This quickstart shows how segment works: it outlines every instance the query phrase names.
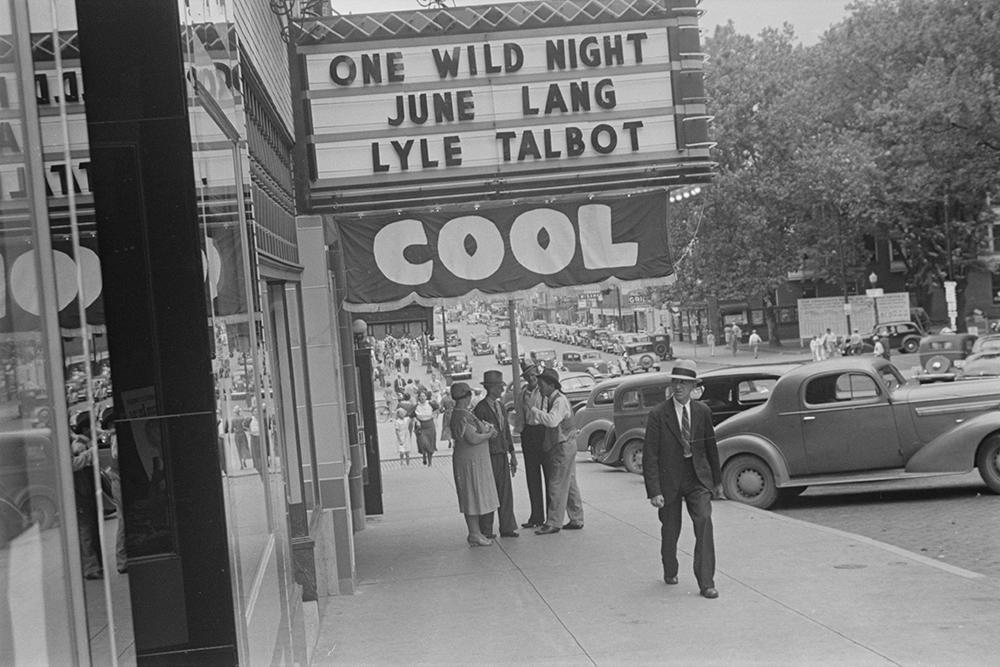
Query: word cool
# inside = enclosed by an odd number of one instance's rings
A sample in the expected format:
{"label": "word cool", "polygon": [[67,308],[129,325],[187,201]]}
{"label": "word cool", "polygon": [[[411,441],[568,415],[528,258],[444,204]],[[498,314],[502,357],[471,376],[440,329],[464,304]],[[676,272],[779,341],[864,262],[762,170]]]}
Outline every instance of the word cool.
{"label": "word cool", "polygon": [[[515,260],[526,269],[541,275],[551,275],[566,269],[576,255],[578,238],[584,268],[592,270],[604,270],[622,267],[635,267],[638,256],[638,242],[613,243],[611,208],[605,205],[593,204],[579,207],[576,227],[564,212],[547,208],[531,209],[516,217],[509,230],[509,246]],[[495,223],[480,215],[466,215],[449,220],[440,229],[437,242],[437,255],[442,265],[456,277],[472,281],[483,280],[495,274],[502,266],[506,253],[503,235]],[[428,246],[428,240],[424,224],[416,219],[406,219],[387,224],[375,235],[373,251],[378,268],[389,280],[402,285],[421,285],[430,281],[434,268],[434,261],[414,262],[406,257],[406,249],[416,246]]]}

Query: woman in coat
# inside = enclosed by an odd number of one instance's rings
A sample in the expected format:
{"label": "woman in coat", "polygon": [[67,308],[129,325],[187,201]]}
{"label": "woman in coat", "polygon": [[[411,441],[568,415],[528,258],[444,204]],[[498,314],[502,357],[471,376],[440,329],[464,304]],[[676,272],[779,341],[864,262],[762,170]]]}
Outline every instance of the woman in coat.
{"label": "woman in coat", "polygon": [[451,396],[456,402],[450,422],[450,429],[454,439],[453,472],[460,510],[465,517],[468,530],[467,540],[470,546],[488,546],[493,543],[481,533],[479,516],[496,511],[499,505],[488,444],[490,439],[496,432],[495,427],[478,419],[470,409],[472,390],[470,386],[462,381],[452,385]]}

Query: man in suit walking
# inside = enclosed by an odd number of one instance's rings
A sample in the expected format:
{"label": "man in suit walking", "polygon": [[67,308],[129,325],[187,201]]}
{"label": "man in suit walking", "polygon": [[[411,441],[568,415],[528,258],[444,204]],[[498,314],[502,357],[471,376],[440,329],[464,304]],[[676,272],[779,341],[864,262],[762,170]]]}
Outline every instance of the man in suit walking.
{"label": "man in suit walking", "polygon": [[[499,508],[496,513],[499,518],[499,529],[501,537],[518,537],[516,520],[513,512],[512,476],[517,468],[517,461],[505,406],[500,399],[506,385],[501,371],[491,370],[485,372],[482,384],[486,390],[486,397],[478,403],[473,410],[476,417],[496,427],[496,433],[489,441],[489,447],[492,469],[499,502]],[[494,511],[479,516],[480,532],[489,539],[497,537],[493,531]]]}
{"label": "man in suit walking", "polygon": [[715,563],[714,536],[711,515],[711,499],[722,497],[721,474],[717,444],[710,409],[704,404],[691,400],[691,394],[698,383],[696,364],[689,360],[677,360],[671,373],[672,396],[652,409],[648,417],[643,452],[643,473],[648,499],[658,510],[661,527],[661,553],[665,584],[678,584],[678,565],[676,553],[681,526],[681,500],[685,502],[695,530],[694,571],[701,595],[711,600],[719,596],[714,583]]}

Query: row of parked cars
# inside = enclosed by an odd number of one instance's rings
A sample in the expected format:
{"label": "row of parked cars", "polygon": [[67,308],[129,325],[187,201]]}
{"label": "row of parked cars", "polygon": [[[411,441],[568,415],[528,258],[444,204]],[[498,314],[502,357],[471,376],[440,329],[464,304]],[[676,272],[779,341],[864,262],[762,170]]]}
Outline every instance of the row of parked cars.
{"label": "row of parked cars", "polygon": [[[1000,378],[944,383],[907,382],[890,362],[876,357],[849,356],[801,365],[743,366],[704,372],[697,397],[711,408],[716,428],[726,498],[767,509],[780,499],[796,496],[812,485],[891,480],[920,476],[966,473],[976,468],[989,490],[1000,494]],[[646,417],[653,406],[669,397],[670,382],[666,372],[607,380],[596,385],[583,405],[574,408],[579,450],[589,450],[594,461],[641,474]]]}

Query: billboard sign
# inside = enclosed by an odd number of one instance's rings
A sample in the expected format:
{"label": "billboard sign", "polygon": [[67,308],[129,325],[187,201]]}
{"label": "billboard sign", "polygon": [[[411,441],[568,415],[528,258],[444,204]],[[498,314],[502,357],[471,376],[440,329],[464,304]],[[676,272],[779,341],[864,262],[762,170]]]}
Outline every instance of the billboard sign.
{"label": "billboard sign", "polygon": [[297,42],[305,88],[302,101],[312,209],[365,210],[478,199],[651,187],[708,179],[710,170],[695,0],[548,1],[507,5],[330,17],[301,23]]}

